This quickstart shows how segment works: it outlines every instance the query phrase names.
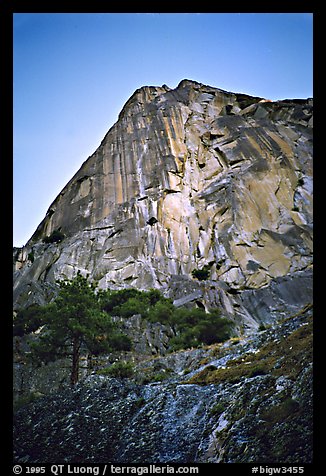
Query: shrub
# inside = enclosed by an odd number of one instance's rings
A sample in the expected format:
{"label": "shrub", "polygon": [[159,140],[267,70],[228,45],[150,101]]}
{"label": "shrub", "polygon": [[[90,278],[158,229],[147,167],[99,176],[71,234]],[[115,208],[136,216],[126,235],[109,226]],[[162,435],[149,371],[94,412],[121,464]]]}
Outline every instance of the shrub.
{"label": "shrub", "polygon": [[125,362],[120,361],[113,363],[110,367],[103,369],[99,370],[97,373],[101,375],[104,375],[116,378],[130,378],[133,376],[134,372],[134,367],[132,363],[128,362]]}
{"label": "shrub", "polygon": [[109,341],[111,347],[116,351],[128,351],[132,350],[132,341],[127,335],[120,333],[114,333],[108,337],[108,341]]}
{"label": "shrub", "polygon": [[132,288],[130,289],[126,289],[115,291],[107,290],[109,291],[102,291],[100,296],[102,309],[110,314],[114,314],[114,311],[119,308],[120,305],[124,303],[130,298],[136,297],[140,295],[140,291]]}
{"label": "shrub", "polygon": [[193,277],[201,281],[201,280],[205,280],[209,278],[210,272],[210,267],[209,265],[205,265],[202,269],[194,269],[191,274],[192,274]]}
{"label": "shrub", "polygon": [[175,308],[171,299],[164,298],[158,290],[151,290],[147,292],[143,292],[132,288],[116,291],[102,291],[100,297],[102,309],[111,315],[121,316],[127,318],[139,313],[144,318],[152,322],[157,322],[163,324],[167,324],[173,327],[177,335],[171,339],[169,344],[172,351],[194,347],[204,344],[208,345],[224,341],[230,337],[231,327],[231,322],[222,317],[218,309],[213,309],[208,313],[202,308]]}
{"label": "shrub", "polygon": [[64,234],[59,230],[54,230],[50,235],[45,237],[43,240],[44,243],[56,243],[61,242],[64,238]]}
{"label": "shrub", "polygon": [[41,394],[37,392],[32,392],[30,393],[25,395],[18,398],[13,404],[13,411],[14,413],[24,406],[29,404],[42,397],[42,394]]}
{"label": "shrub", "polygon": [[150,305],[153,306],[158,302],[161,301],[163,302],[171,300],[164,298],[159,290],[151,289],[145,293],[146,295],[146,297]]}
{"label": "shrub", "polygon": [[168,322],[174,308],[171,300],[164,298],[158,290],[140,291],[133,288],[115,291],[106,291],[101,293],[102,309],[111,315],[121,316],[122,317],[127,318],[137,314],[141,314],[143,318],[147,318],[152,322]]}
{"label": "shrub", "polygon": [[151,376],[153,377],[150,378],[150,382],[160,382],[165,380],[168,379],[171,373],[171,370],[164,370],[164,369],[159,372]]}
{"label": "shrub", "polygon": [[175,308],[170,300],[166,300],[165,302],[163,301],[157,301],[148,314],[148,319],[152,322],[159,322],[164,324],[169,323],[171,323],[172,317],[175,310]]}
{"label": "shrub", "polygon": [[189,348],[196,347],[200,344],[199,343],[197,339],[194,335],[192,335],[191,331],[184,331],[184,332],[170,339],[169,344],[169,350],[173,352],[174,351],[176,351]]}
{"label": "shrub", "polygon": [[209,345],[215,343],[222,342],[229,338],[231,333],[231,322],[225,318],[221,317],[220,311],[217,309],[213,309],[207,314],[205,310],[197,308],[190,309],[182,308],[178,308],[173,315],[173,322],[177,330],[178,334],[175,338],[171,339],[170,343],[172,350],[178,350],[182,348],[196,347],[201,344]]}
{"label": "shrub", "polygon": [[264,365],[262,364],[258,364],[255,366],[251,367],[248,373],[248,377],[252,378],[260,375],[264,375],[268,373],[268,372]]}
{"label": "shrub", "polygon": [[288,397],[282,402],[277,405],[271,407],[262,412],[261,417],[266,422],[274,424],[279,422],[283,422],[287,419],[293,417],[293,415],[300,411],[300,406],[298,402],[290,397]]}
{"label": "shrub", "polygon": [[231,323],[228,319],[221,317],[219,309],[211,310],[209,314],[205,314],[205,318],[200,321],[197,325],[198,339],[202,342],[208,345],[225,341],[230,337],[231,329]]}
{"label": "shrub", "polygon": [[210,412],[211,415],[217,416],[221,415],[224,411],[225,409],[225,405],[220,402],[217,402],[216,404],[211,407]]}
{"label": "shrub", "polygon": [[35,258],[33,250],[30,252],[29,252],[27,257],[30,262],[31,260],[31,263],[33,263]]}

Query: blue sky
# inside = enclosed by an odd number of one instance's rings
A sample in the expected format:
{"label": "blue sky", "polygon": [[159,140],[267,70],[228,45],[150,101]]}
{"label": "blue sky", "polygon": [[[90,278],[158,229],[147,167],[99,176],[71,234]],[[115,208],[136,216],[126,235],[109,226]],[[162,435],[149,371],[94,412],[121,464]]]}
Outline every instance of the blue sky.
{"label": "blue sky", "polygon": [[85,160],[96,150],[108,129],[114,124],[124,104],[136,89],[144,85],[167,85],[173,88],[184,78],[191,79],[233,92],[241,92],[274,100],[288,98],[305,98],[313,96],[312,83],[312,14],[308,13],[217,13],[145,14],[141,13],[67,14],[19,13],[14,16],[14,246],[22,246],[27,242],[44,216],[51,203]]}

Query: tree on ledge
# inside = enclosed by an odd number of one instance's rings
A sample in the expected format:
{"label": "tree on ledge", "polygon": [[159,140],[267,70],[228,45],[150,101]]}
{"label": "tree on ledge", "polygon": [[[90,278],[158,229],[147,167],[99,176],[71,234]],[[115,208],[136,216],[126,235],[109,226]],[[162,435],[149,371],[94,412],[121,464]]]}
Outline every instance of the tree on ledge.
{"label": "tree on ledge", "polygon": [[36,362],[49,362],[64,357],[71,357],[71,368],[70,379],[71,385],[75,385],[79,378],[79,366],[81,349],[85,348],[93,355],[97,355],[117,349],[122,350],[130,350],[131,342],[127,337],[119,333],[106,312],[102,311],[99,296],[95,291],[95,285],[88,282],[88,278],[83,277],[79,272],[73,280],[64,280],[59,282],[60,289],[57,297],[52,303],[41,307],[43,315],[42,323],[44,326],[38,339],[31,344],[32,356]]}

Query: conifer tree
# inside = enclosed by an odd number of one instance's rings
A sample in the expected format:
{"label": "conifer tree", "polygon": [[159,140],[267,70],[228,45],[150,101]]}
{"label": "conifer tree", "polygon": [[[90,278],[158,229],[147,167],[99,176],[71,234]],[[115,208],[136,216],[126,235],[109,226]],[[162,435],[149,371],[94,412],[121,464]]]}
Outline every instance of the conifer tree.
{"label": "conifer tree", "polygon": [[[79,365],[82,348],[86,349],[93,355],[97,355],[114,350],[118,341],[119,350],[130,350],[131,345],[130,341],[125,335],[123,340],[111,320],[110,316],[102,310],[99,296],[95,290],[95,285],[91,283],[78,272],[75,278],[71,280],[64,280],[59,282],[60,289],[57,298],[51,303],[43,307],[43,328],[39,338],[31,344],[32,354],[37,362],[49,362],[64,357],[71,357],[71,370],[70,379],[71,385],[75,385],[79,378]],[[124,349],[120,349],[122,341]]]}

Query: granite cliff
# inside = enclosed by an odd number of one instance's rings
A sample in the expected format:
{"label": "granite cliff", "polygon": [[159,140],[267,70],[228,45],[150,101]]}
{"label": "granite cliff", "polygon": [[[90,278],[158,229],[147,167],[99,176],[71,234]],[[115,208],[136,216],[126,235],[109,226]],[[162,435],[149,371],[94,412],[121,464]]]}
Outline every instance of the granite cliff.
{"label": "granite cliff", "polygon": [[[157,288],[177,306],[218,307],[234,324],[234,337],[222,343],[173,352],[168,352],[168,343],[173,333],[168,325],[147,321],[140,315],[114,319],[133,340],[133,351],[103,357],[95,369],[85,366],[80,383],[70,388],[65,362],[58,361],[36,368],[27,363],[28,338],[37,338],[38,331],[26,339],[18,337],[14,343],[14,389],[16,393],[16,409],[14,421],[14,460],[20,463],[70,462],[165,463],[196,463],[282,462],[302,464],[312,462],[312,99],[272,101],[219,89],[184,79],[177,87],[142,87],[133,94],[93,155],[88,158],[50,206],[45,217],[24,247],[14,249],[14,312],[34,304],[46,304],[57,294],[57,279],[72,278],[79,270],[104,289]],[[107,373],[116,359],[133,364],[133,375],[114,378]]]}
{"label": "granite cliff", "polygon": [[[174,90],[167,87],[143,87],[137,90],[124,106],[115,125],[110,129],[93,155],[88,158],[50,206],[45,217],[24,248],[14,250],[14,304],[16,309],[34,302],[43,303],[48,301],[55,291],[55,280],[74,276],[78,270],[96,280],[101,288],[135,287],[139,289],[158,288],[178,302],[197,301],[197,305],[208,307],[218,305],[234,320],[242,331],[251,331],[311,301],[312,283],[312,99],[274,101],[230,92],[184,79]],[[208,279],[202,282],[192,278],[191,271],[204,268],[209,270]],[[60,232],[60,239],[50,241],[56,232]]]}

